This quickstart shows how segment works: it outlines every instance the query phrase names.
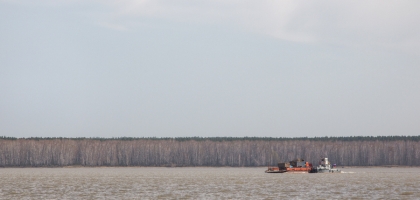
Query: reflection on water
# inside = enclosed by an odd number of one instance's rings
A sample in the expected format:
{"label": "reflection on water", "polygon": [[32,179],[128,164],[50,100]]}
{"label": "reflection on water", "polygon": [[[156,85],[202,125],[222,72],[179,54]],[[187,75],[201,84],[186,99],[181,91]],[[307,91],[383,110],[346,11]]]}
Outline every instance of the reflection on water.
{"label": "reflection on water", "polygon": [[295,199],[337,199],[341,198],[348,199],[420,199],[420,168],[344,168],[342,174],[268,174],[264,173],[265,168],[209,168],[205,167],[189,168],[143,168],[139,167],[99,168],[85,168],[0,168],[0,199],[135,199],[278,199],[284,197]]}

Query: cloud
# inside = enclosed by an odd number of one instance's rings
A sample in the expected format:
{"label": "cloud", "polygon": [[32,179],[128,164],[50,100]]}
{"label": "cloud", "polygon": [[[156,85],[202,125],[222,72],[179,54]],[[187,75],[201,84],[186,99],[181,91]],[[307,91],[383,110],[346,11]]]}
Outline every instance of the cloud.
{"label": "cloud", "polygon": [[118,24],[116,24],[105,22],[99,24],[102,25],[100,26],[107,28],[119,31],[128,31],[129,29],[125,26]]}
{"label": "cloud", "polygon": [[237,27],[283,40],[304,43],[314,43],[318,42],[352,46],[372,45],[380,47],[389,47],[413,49],[413,44],[417,49],[420,39],[420,27],[417,22],[420,18],[420,12],[416,12],[420,6],[420,2],[412,1],[351,1],[347,2],[327,1],[298,1],[294,0],[278,1],[261,0],[257,1],[222,1],[218,0],[193,2],[189,1],[178,1],[144,0],[140,1],[127,0],[118,2],[110,1],[106,5],[114,8],[112,12],[115,17],[125,18],[129,16],[134,20],[138,17],[150,17],[185,22],[210,23],[222,23]]}
{"label": "cloud", "polygon": [[[212,24],[225,24],[235,27],[241,27],[253,32],[264,34],[281,39],[299,42],[310,42],[314,40],[313,36],[305,33],[305,30],[296,31],[288,28],[293,20],[294,12],[298,10],[300,5],[294,1],[283,1],[280,3],[269,1],[211,1],[203,1],[192,3],[189,1],[178,1],[175,3],[172,1],[150,1],[148,0],[138,1],[127,0],[119,3],[112,1],[105,3],[110,7],[114,8],[112,15],[116,21],[120,18],[128,21],[119,21],[122,23],[129,23],[128,20],[136,20],[136,17],[148,17],[171,20],[179,22],[207,23]],[[301,28],[306,29],[309,23],[304,23]],[[127,16],[133,17],[127,20]]]}
{"label": "cloud", "polygon": [[[224,24],[233,28],[240,28],[247,31],[253,32],[282,40],[303,43],[319,43],[360,47],[373,46],[379,48],[394,48],[420,55],[420,26],[418,22],[420,18],[420,1],[384,1],[380,0],[364,1],[342,1],[324,0],[314,1],[292,0],[277,1],[265,0],[254,1],[250,0],[245,1],[235,0],[214,0],[192,1],[181,0],[177,1],[153,0],[123,0],[119,1],[103,0],[88,0],[84,1],[74,0],[64,0],[60,1],[44,0],[37,3],[52,6],[65,6],[77,4],[92,4],[104,9],[95,10],[96,18],[100,25],[115,30],[126,30],[136,28],[137,22],[143,18],[153,18],[185,23],[193,23]],[[35,4],[31,1],[25,0],[12,1],[19,4]]]}

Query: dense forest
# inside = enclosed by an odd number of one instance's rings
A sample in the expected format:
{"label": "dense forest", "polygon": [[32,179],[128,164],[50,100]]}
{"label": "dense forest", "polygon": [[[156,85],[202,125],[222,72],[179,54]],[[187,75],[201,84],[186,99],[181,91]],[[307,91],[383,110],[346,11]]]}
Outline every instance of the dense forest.
{"label": "dense forest", "polygon": [[303,158],[315,164],[322,157],[328,157],[331,162],[341,166],[372,166],[395,165],[420,166],[420,136],[379,136],[377,137],[335,137],[295,138],[245,137],[241,138],[229,137],[215,137],[207,138],[197,137],[175,138],[130,138],[126,137],[120,138],[24,138],[0,137],[0,167],[22,167],[67,166],[75,165],[84,166],[235,166],[266,166],[299,158]]}

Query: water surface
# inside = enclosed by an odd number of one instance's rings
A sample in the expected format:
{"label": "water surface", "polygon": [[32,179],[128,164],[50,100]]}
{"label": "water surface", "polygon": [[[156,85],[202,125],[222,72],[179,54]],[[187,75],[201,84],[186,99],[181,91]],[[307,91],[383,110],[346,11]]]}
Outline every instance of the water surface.
{"label": "water surface", "polygon": [[268,174],[264,173],[265,168],[234,168],[224,167],[220,168],[200,167],[172,168],[156,167],[107,167],[89,168],[82,167],[78,168],[0,168],[0,199],[278,199],[282,198],[295,199],[412,199],[420,199],[420,168],[347,168],[341,169],[346,173],[338,174]]}

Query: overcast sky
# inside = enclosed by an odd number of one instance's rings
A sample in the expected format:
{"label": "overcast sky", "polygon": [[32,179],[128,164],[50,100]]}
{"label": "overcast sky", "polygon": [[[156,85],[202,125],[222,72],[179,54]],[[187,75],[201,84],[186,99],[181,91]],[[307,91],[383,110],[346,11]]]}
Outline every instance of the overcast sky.
{"label": "overcast sky", "polygon": [[363,1],[273,1],[205,0],[199,1],[123,0],[119,1],[103,0],[0,0],[0,135],[18,137],[170,137],[199,136],[204,137],[227,136],[238,137],[249,136],[266,137],[420,135],[420,1],[385,1],[381,0]]}

